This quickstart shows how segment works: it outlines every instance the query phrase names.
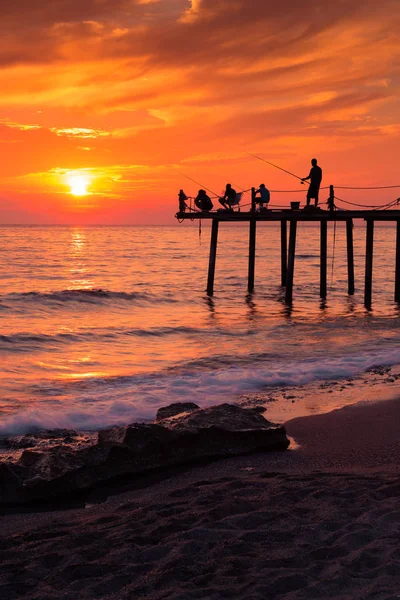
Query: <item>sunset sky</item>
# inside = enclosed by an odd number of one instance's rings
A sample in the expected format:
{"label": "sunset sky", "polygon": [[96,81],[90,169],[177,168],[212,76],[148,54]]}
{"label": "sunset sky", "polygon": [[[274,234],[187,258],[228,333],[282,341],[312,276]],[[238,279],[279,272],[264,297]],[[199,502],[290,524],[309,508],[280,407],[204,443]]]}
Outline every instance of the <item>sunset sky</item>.
{"label": "sunset sky", "polygon": [[[400,0],[318,0],[191,0],[2,0],[0,26],[0,223],[57,223],[64,224],[174,223],[179,187],[194,195],[199,187],[183,177],[183,172],[219,194],[227,181],[246,189],[263,181],[272,189],[299,189],[296,180],[245,154],[253,152],[301,176],[308,175],[311,157],[316,156],[324,172],[323,185],[399,185],[400,113]],[[400,189],[374,192],[337,192],[346,199],[375,204],[400,197]],[[272,203],[284,203],[302,196],[272,195]]]}

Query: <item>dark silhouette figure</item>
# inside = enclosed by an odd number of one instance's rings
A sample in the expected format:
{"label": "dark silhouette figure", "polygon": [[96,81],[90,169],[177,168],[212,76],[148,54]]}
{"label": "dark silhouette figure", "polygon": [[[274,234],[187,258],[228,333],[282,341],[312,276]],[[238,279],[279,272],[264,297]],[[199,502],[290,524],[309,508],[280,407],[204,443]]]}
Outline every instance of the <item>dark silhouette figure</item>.
{"label": "dark silhouette figure", "polygon": [[200,189],[197,196],[194,201],[195,204],[197,208],[204,212],[208,212],[213,209],[213,204],[209,196],[207,195],[205,190]]}
{"label": "dark silhouette figure", "polygon": [[317,159],[313,158],[311,162],[312,167],[308,176],[302,179],[302,181],[310,180],[310,185],[308,190],[306,199],[308,207],[310,204],[310,200],[315,198],[315,207],[317,207],[318,203],[320,185],[322,180],[322,170],[317,164]]}
{"label": "dark silhouette figure", "polygon": [[186,200],[188,200],[188,198],[182,189],[179,192],[178,196],[179,202],[179,212],[184,213],[188,207],[187,208]]}
{"label": "dark silhouette figure", "polygon": [[235,202],[237,194],[237,192],[232,188],[231,184],[228,183],[226,186],[225,192],[223,197],[218,199],[220,203],[225,209],[229,210],[233,210],[232,206]]}
{"label": "dark silhouette figure", "polygon": [[259,188],[255,193],[256,201],[258,205],[259,203],[260,208],[260,212],[264,212],[268,209],[268,205],[270,201],[270,193],[268,189],[266,187],[264,183],[260,184]]}
{"label": "dark silhouette figure", "polygon": [[328,201],[327,199],[328,208],[330,212],[334,212],[336,207],[335,203],[334,202],[334,196],[329,196]]}

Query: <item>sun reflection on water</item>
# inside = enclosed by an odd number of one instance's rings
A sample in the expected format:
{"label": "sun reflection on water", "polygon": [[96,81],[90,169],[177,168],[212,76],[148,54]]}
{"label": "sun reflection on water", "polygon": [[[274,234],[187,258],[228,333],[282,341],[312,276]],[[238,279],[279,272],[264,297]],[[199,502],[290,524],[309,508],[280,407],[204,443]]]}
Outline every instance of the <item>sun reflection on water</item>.
{"label": "sun reflection on water", "polygon": [[69,269],[71,277],[71,283],[68,289],[72,290],[83,289],[91,289],[94,284],[93,280],[87,277],[88,272],[87,263],[88,258],[87,239],[85,232],[82,229],[76,228],[71,231],[71,237],[70,246],[72,263]]}

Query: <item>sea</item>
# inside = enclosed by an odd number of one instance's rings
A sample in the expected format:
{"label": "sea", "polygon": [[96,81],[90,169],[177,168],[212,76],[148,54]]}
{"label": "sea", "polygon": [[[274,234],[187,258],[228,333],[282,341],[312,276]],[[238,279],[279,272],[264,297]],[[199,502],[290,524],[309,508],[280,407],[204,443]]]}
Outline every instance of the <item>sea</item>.
{"label": "sea", "polygon": [[209,223],[185,223],[172,226],[2,226],[0,232],[0,437],[20,435],[41,430],[62,428],[93,432],[105,427],[155,419],[157,408],[174,402],[191,401],[203,407],[226,402],[266,405],[266,415],[275,421],[330,410],[356,402],[397,395],[400,359],[400,306],[394,302],[395,227],[376,225],[373,282],[373,305],[368,311],[362,303],[365,253],[365,227],[362,221],[354,222],[356,294],[347,296],[346,238],[344,224],[328,225],[328,296],[324,302],[319,297],[319,229],[312,224],[298,224],[293,306],[286,306],[280,282],[280,224],[261,224],[257,231],[255,293],[247,294],[248,225],[221,223],[219,234],[214,297],[206,296],[210,230]]}

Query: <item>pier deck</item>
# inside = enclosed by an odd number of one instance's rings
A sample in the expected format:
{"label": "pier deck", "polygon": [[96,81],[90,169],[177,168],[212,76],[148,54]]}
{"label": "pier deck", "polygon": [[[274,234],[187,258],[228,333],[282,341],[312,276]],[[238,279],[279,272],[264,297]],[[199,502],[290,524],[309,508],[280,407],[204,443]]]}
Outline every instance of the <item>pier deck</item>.
{"label": "pier deck", "polygon": [[336,221],[345,222],[350,219],[357,219],[381,221],[398,221],[400,218],[400,210],[360,210],[338,211],[317,210],[314,212],[307,212],[303,210],[297,210],[285,209],[283,210],[269,210],[263,213],[247,211],[249,212],[193,212],[177,213],[176,218],[180,220],[210,220],[214,219],[224,222],[249,222],[255,219],[257,222],[282,221],[282,220],[304,222]]}

